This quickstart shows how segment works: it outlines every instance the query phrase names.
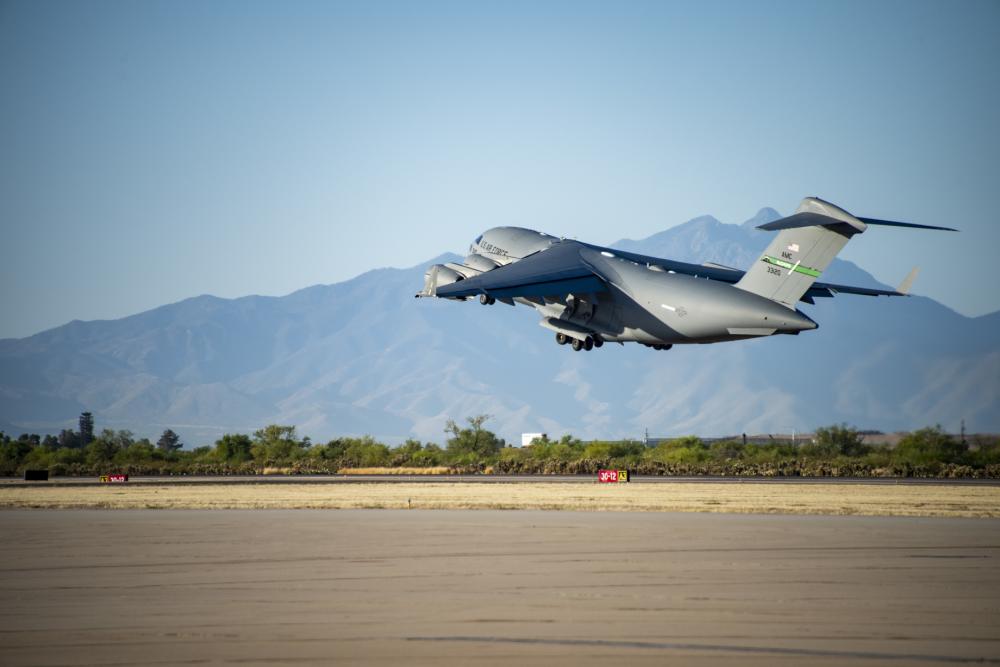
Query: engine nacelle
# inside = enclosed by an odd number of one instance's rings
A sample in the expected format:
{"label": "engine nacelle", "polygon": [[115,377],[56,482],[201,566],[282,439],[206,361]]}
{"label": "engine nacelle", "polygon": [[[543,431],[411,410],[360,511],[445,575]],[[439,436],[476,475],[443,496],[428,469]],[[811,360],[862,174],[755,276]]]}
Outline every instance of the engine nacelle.
{"label": "engine nacelle", "polygon": [[498,266],[496,262],[488,258],[478,254],[473,253],[466,256],[462,263],[467,266],[482,272],[490,271]]}
{"label": "engine nacelle", "polygon": [[436,296],[437,288],[463,280],[465,278],[456,271],[446,266],[437,264],[430,267],[425,274],[425,281],[424,288],[418,296]]}

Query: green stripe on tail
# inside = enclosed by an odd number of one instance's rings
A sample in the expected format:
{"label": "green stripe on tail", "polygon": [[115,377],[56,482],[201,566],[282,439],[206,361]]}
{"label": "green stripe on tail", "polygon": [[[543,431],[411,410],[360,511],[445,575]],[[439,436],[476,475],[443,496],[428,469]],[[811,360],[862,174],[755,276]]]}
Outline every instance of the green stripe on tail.
{"label": "green stripe on tail", "polygon": [[818,278],[822,272],[814,269],[797,264],[793,264],[787,261],[766,255],[761,260],[765,262],[788,270],[794,270],[794,271],[814,278]]}

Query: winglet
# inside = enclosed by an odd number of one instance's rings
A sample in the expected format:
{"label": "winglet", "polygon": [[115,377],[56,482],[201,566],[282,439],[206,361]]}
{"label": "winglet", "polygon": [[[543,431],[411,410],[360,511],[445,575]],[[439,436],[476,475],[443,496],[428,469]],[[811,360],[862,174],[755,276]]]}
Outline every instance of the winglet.
{"label": "winglet", "polygon": [[898,292],[904,295],[908,295],[912,287],[913,283],[920,271],[919,267],[914,267],[904,279],[897,288]]}

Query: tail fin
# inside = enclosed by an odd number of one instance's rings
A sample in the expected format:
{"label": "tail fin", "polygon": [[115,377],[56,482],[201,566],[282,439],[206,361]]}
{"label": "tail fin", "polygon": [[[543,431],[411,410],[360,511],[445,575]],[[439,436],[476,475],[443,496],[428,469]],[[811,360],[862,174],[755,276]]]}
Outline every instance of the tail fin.
{"label": "tail fin", "polygon": [[760,295],[794,309],[798,301],[809,289],[851,237],[866,230],[865,222],[836,206],[817,198],[809,197],[802,201],[794,215],[757,227],[760,229],[779,232],[759,259],[735,285],[739,288]]}

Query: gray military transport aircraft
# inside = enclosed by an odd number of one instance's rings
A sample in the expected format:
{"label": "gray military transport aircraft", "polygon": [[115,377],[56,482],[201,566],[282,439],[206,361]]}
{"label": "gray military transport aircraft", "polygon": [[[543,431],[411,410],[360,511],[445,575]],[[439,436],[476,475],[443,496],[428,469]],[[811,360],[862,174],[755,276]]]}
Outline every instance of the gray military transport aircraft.
{"label": "gray military transport aircraft", "polygon": [[556,342],[578,351],[601,347],[604,342],[637,342],[658,350],[670,349],[674,344],[716,343],[817,329],[818,324],[796,308],[799,301],[814,304],[813,298],[845,293],[875,296],[906,296],[917,273],[915,268],[895,291],[815,282],[851,237],[875,225],[958,231],[954,229],[857,217],[828,202],[810,196],[802,201],[795,214],[757,227],[778,233],[756,263],[747,272],[715,264],[697,265],[601,247],[518,227],[496,227],[476,238],[463,262],[434,265],[426,272],[424,289],[415,296],[464,300],[477,296],[483,305],[519,303],[533,307],[543,316],[540,325],[555,332]]}

